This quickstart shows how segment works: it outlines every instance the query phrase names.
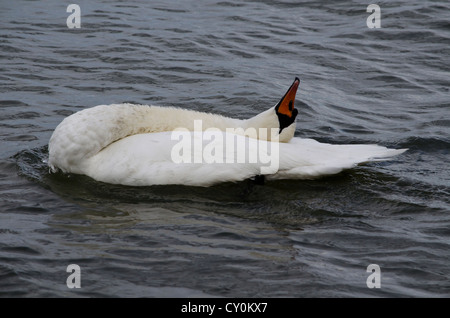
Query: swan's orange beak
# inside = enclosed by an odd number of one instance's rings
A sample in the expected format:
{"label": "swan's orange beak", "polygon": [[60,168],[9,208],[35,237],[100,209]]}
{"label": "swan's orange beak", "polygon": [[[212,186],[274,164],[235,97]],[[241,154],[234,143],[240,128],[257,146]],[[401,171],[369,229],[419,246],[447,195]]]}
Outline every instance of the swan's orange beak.
{"label": "swan's orange beak", "polygon": [[290,87],[286,93],[277,105],[275,109],[277,113],[277,114],[281,114],[289,117],[290,118],[294,117],[297,115],[297,111],[294,112],[294,105],[296,93],[300,83],[300,81],[298,77],[296,77],[293,83]]}

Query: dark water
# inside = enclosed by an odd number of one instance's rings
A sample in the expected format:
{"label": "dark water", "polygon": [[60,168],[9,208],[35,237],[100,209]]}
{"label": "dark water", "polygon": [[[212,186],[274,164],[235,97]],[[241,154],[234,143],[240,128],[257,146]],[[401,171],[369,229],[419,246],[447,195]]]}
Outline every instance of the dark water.
{"label": "dark water", "polygon": [[[81,29],[67,29],[67,3],[59,1],[0,1],[0,295],[4,297],[70,297],[91,296],[152,297],[223,296],[252,297],[450,297],[450,71],[450,4],[446,1],[381,1],[381,29],[367,28],[367,2],[294,1],[77,1],[81,8]],[[139,188],[106,185],[81,176],[50,175],[45,165],[48,141],[58,122],[75,111],[101,104],[125,102],[177,106],[246,119],[274,105],[297,75],[302,79],[296,102],[299,112],[296,135],[333,143],[374,143],[411,150],[392,161],[366,165],[332,177],[314,181],[279,181],[260,186],[249,181],[206,188],[167,186]],[[66,284],[68,264],[78,264],[81,269],[81,289],[69,289]],[[379,264],[381,271],[381,288],[369,289],[366,284],[368,264]]]}

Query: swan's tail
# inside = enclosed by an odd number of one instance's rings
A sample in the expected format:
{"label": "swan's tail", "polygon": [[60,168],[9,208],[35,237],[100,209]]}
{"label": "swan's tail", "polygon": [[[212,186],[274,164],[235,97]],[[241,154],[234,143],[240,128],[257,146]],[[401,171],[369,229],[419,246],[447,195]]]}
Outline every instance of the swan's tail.
{"label": "swan's tail", "polygon": [[406,151],[408,149],[391,149],[377,145],[333,145],[324,143],[320,143],[311,139],[293,138],[290,143],[286,144],[287,148],[280,144],[280,170],[272,179],[288,178],[301,179],[316,178],[321,176],[335,174],[340,172],[345,169],[349,169],[361,164],[373,161],[381,161],[388,160]]}
{"label": "swan's tail", "polygon": [[[391,158],[401,154],[408,150],[407,148],[401,149],[391,149],[380,146],[375,146],[379,149],[373,149],[376,150],[376,154],[375,152],[371,157],[370,156],[366,162],[373,161],[383,161],[393,159]],[[363,162],[360,163],[364,163],[364,160]]]}

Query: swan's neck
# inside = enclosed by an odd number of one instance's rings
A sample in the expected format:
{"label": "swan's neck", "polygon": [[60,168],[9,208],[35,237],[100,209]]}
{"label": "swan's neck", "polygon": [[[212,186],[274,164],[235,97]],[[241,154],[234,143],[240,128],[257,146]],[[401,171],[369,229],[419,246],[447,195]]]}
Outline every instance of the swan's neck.
{"label": "swan's neck", "polygon": [[71,167],[71,172],[75,172],[74,167],[81,166],[86,159],[94,155],[112,143],[125,137],[137,134],[167,131],[183,128],[192,131],[196,120],[202,120],[202,130],[214,127],[223,130],[229,127],[235,127],[242,126],[245,121],[221,116],[176,108],[126,104],[115,104],[111,105],[102,105],[80,111],[64,119],[55,130],[49,142],[49,167],[54,167],[53,163],[58,162],[58,166],[63,170],[67,167]]}
{"label": "swan's neck", "polygon": [[[263,130],[259,130],[258,139],[262,139],[271,141],[288,142],[293,138],[295,131],[296,126],[295,122],[288,127],[284,128],[280,134],[280,126],[278,118],[275,111],[274,107],[273,107],[245,121],[246,127],[259,127],[263,129]],[[267,138],[264,138],[261,133],[265,134],[263,133],[265,128],[267,131]]]}
{"label": "swan's neck", "polygon": [[[135,118],[129,125],[139,127],[140,132],[150,132],[172,131],[178,129],[187,129],[188,131],[203,130],[214,128],[219,130],[242,135],[257,139],[287,142],[294,136],[295,128],[295,124],[285,128],[279,135],[279,122],[274,107],[267,110],[249,119],[244,120],[231,118],[223,116],[183,109],[179,109],[167,107],[147,106],[140,106],[144,109],[139,109],[144,113],[139,123]],[[135,135],[135,132],[130,133]]]}

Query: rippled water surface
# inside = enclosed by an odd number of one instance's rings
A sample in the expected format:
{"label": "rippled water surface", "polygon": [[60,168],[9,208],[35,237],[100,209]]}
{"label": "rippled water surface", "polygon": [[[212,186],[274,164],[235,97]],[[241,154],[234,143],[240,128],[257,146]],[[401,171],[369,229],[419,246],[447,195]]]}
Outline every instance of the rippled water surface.
{"label": "rippled water surface", "polygon": [[[445,1],[393,1],[381,3],[381,29],[368,29],[365,1],[135,1],[131,2],[77,1],[81,9],[81,29],[67,29],[67,2],[53,1],[0,1],[0,297],[184,297],[207,296],[268,297],[450,297],[450,99],[449,88],[450,42],[449,3]],[[248,181],[205,188],[178,186],[163,186],[139,188],[107,185],[82,176],[50,174],[46,165],[48,140],[61,119],[77,111],[100,104],[125,102],[176,106],[246,119],[276,104],[296,75],[302,79],[295,106],[299,109],[296,135],[331,143],[374,143],[410,150],[391,161],[364,165],[329,178],[312,181],[279,181],[258,185]],[[68,264],[78,264],[81,269],[81,289],[69,289],[66,284]],[[381,271],[381,289],[371,289],[366,286],[368,264],[379,264]]]}

